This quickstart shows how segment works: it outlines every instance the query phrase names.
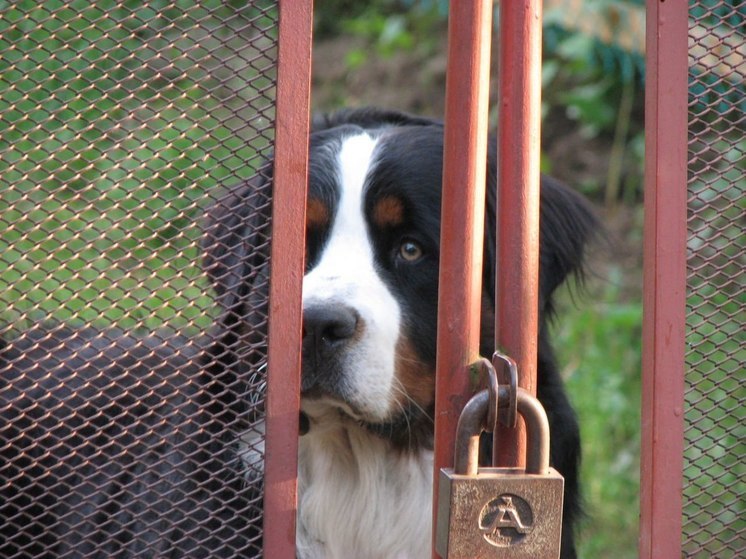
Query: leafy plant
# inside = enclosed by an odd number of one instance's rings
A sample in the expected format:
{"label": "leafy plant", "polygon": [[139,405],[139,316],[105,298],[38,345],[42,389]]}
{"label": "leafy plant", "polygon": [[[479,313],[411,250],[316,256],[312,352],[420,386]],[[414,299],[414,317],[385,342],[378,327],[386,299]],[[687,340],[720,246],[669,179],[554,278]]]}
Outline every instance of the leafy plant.
{"label": "leafy plant", "polygon": [[[607,134],[613,138],[608,173],[603,190],[606,207],[613,207],[621,197],[634,199],[642,187],[643,125],[641,116],[643,102],[642,87],[644,83],[644,59],[642,54],[626,50],[615,44],[607,44],[597,38],[565,29],[550,13],[546,20],[543,76],[545,106],[564,110],[566,116],[580,124],[582,132],[589,138]],[[623,169],[628,166],[628,160],[638,170],[632,183],[624,185]],[[624,192],[623,186],[632,191]]]}

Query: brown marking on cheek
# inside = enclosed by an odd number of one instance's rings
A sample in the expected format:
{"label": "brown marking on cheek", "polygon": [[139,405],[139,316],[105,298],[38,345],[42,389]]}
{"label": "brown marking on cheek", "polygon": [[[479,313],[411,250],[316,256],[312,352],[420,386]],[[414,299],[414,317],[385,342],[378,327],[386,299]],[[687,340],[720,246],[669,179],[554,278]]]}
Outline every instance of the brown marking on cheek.
{"label": "brown marking on cheek", "polygon": [[396,395],[397,403],[406,404],[408,396],[421,407],[426,409],[433,404],[435,388],[435,374],[433,366],[423,362],[410,342],[406,337],[401,337],[397,344],[396,353],[396,377],[403,392]]}
{"label": "brown marking on cheek", "polygon": [[375,204],[372,215],[374,223],[381,228],[400,226],[404,221],[404,206],[402,200],[394,196],[388,195],[378,200]]}
{"label": "brown marking on cheek", "polygon": [[308,200],[306,212],[306,227],[309,229],[322,229],[328,226],[330,218],[329,208],[322,202],[317,199],[313,198]]}

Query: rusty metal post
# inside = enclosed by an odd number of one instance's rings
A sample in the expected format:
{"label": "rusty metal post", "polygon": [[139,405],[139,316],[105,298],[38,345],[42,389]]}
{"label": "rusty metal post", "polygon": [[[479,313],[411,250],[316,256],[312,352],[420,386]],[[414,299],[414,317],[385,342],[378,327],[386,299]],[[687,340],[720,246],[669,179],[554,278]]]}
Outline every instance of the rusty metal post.
{"label": "rusty metal post", "polygon": [[685,2],[647,0],[646,93],[646,156],[645,177],[643,363],[641,456],[641,508],[639,553],[641,558],[681,558],[684,373],[686,281],[687,145],[687,62],[688,12]]}
{"label": "rusty metal post", "polygon": [[291,559],[295,557],[295,533],[297,490],[297,452],[299,408],[302,316],[301,294],[304,265],[305,206],[307,181],[312,25],[312,0],[281,1],[279,6],[278,76],[276,107],[275,158],[273,200],[268,362],[264,511],[264,556],[276,559]]}
{"label": "rusty metal post", "polygon": [[[481,279],[486,168],[488,89],[492,0],[470,0],[451,3],[449,19],[442,213],[436,382],[434,479],[438,479],[440,468],[452,465],[456,426],[460,412],[472,392],[467,366],[478,358],[482,284]],[[433,526],[437,509],[438,486],[434,490]]]}
{"label": "rusty metal post", "polygon": [[[496,314],[496,346],[518,363],[520,386],[535,395],[538,327],[539,201],[542,0],[515,0],[500,3],[499,91],[498,188]],[[523,466],[525,458],[525,430],[519,421],[519,430],[500,429],[498,455],[501,466]]]}

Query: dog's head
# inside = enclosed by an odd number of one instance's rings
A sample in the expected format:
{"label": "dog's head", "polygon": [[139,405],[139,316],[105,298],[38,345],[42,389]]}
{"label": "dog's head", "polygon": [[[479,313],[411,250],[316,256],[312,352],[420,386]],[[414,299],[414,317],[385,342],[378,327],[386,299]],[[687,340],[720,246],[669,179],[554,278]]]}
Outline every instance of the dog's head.
{"label": "dog's head", "polygon": [[[439,256],[443,127],[440,122],[392,112],[358,109],[315,120],[311,137],[308,204],[306,271],[303,284],[303,335],[302,406],[313,422],[315,417],[343,416],[401,444],[429,444],[432,426]],[[229,194],[212,213],[206,243],[206,265],[225,317],[239,317],[249,312],[252,285],[266,280],[266,250],[249,258],[247,248],[261,241],[261,218],[247,219],[246,205],[256,193],[256,185],[246,185]],[[541,209],[541,313],[550,310],[552,292],[571,273],[580,269],[585,245],[593,229],[593,216],[581,198],[555,181],[543,179]],[[489,157],[485,263],[485,348],[491,344],[494,273],[495,160]]]}

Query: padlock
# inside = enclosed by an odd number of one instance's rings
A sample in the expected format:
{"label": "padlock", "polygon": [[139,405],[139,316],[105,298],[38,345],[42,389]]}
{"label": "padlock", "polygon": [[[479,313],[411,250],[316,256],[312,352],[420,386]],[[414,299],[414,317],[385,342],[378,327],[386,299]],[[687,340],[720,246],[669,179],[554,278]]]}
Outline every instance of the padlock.
{"label": "padlock", "polygon": [[436,528],[436,550],[443,559],[475,559],[498,558],[556,559],[560,552],[564,480],[558,472],[549,466],[549,428],[546,413],[538,400],[523,389],[517,388],[517,411],[525,420],[527,436],[526,468],[478,467],[479,436],[482,431],[489,406],[489,395],[487,389],[477,393],[466,405],[458,421],[454,467],[441,469],[439,478],[437,523]]}

